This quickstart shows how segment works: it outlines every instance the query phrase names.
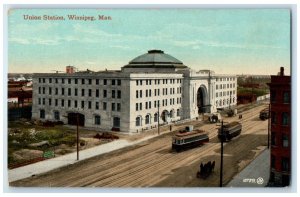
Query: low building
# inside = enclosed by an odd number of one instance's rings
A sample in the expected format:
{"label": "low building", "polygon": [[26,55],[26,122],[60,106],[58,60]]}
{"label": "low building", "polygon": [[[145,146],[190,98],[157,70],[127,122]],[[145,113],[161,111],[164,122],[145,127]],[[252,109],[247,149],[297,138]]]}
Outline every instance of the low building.
{"label": "low building", "polygon": [[105,130],[112,130],[128,132],[137,132],[157,127],[158,121],[163,124],[186,119],[193,119],[198,117],[202,113],[216,112],[218,108],[222,108],[235,107],[237,100],[236,92],[237,84],[237,79],[235,75],[218,75],[210,70],[205,70],[195,71],[189,68],[177,59],[167,54],[160,50],[151,50],[147,53],[135,58],[119,70],[115,71],[107,71],[93,72],[88,70],[84,72],[52,73],[36,73],[33,77],[33,100],[32,117],[36,119],[57,121],[60,120],[67,124],[76,124],[78,115],[79,124],[83,126],[97,128]]}

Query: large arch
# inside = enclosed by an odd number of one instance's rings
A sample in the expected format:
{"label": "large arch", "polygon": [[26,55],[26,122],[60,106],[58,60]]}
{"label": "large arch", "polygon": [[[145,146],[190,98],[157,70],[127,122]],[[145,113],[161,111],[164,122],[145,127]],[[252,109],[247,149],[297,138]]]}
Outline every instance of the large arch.
{"label": "large arch", "polygon": [[208,113],[210,111],[209,106],[209,101],[207,88],[203,85],[202,85],[198,88],[197,93],[197,103],[198,111],[199,115],[201,113]]}
{"label": "large arch", "polygon": [[161,117],[164,122],[168,122],[169,116],[169,112],[166,110],[164,110],[161,115]]}
{"label": "large arch", "polygon": [[68,124],[71,125],[77,125],[77,116],[78,118],[78,125],[80,126],[84,126],[85,120],[85,116],[83,114],[79,113],[70,112],[69,114],[68,112]]}

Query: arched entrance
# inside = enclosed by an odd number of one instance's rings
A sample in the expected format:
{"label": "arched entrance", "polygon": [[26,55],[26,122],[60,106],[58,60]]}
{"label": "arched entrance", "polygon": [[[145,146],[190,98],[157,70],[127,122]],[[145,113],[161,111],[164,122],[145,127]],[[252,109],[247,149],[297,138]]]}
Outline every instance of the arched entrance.
{"label": "arched entrance", "polygon": [[168,120],[169,112],[166,110],[164,110],[161,115],[162,120],[165,122],[169,121]]}
{"label": "arched entrance", "polygon": [[73,113],[68,113],[68,124],[71,125],[77,125],[77,114],[78,116],[78,125],[80,126],[84,126],[85,120],[85,116],[83,114],[77,113],[75,113],[71,112]]}
{"label": "arched entrance", "polygon": [[208,100],[207,95],[207,91],[206,87],[202,85],[202,86],[199,87],[197,93],[197,103],[198,111],[199,115],[201,113],[205,113],[209,112]]}

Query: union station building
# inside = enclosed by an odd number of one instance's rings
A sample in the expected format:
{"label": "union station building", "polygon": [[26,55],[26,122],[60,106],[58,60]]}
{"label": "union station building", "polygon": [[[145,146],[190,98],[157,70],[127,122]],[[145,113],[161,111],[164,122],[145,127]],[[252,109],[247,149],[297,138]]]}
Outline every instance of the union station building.
{"label": "union station building", "polygon": [[78,116],[78,123],[82,126],[96,128],[100,130],[110,130],[134,133],[157,127],[159,118],[160,125],[187,119],[194,119],[203,113],[212,113],[220,109],[236,106],[237,99],[237,79],[236,75],[219,75],[210,70],[203,70],[195,71],[185,65],[179,60],[167,54],[160,50],[151,50],[146,53],[135,58],[119,70],[114,71],[106,70],[97,72],[93,72],[88,70],[83,72],[75,72],[72,68],[68,67],[66,73],[35,73],[33,77],[33,95],[32,118],[42,120],[61,121],[67,124],[76,125]]}

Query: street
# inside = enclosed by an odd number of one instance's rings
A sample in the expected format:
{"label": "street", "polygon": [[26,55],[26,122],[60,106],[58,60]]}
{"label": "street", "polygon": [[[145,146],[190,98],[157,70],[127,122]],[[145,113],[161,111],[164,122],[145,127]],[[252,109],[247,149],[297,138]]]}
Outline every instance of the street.
{"label": "street", "polygon": [[[55,170],[48,173],[10,183],[10,186],[41,187],[219,187],[220,153],[220,143],[217,137],[218,124],[205,124],[198,127],[209,132],[210,142],[202,146],[177,153],[171,150],[171,143],[172,133],[168,133],[134,146],[115,151],[66,167]],[[224,122],[239,121],[242,123],[242,131],[241,135],[224,144],[224,150],[223,185],[229,182],[233,176],[246,167],[260,152],[266,148],[267,142],[267,135],[268,121],[261,121],[258,113],[268,105],[262,105],[246,111],[242,113],[243,117],[240,121],[237,116],[228,118],[224,118]],[[215,171],[205,180],[197,178],[196,174],[199,169],[199,163],[210,161],[216,161]],[[172,129],[176,129],[175,125]]]}

